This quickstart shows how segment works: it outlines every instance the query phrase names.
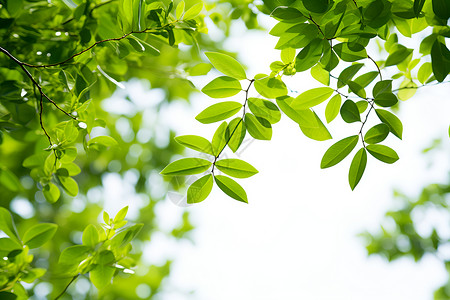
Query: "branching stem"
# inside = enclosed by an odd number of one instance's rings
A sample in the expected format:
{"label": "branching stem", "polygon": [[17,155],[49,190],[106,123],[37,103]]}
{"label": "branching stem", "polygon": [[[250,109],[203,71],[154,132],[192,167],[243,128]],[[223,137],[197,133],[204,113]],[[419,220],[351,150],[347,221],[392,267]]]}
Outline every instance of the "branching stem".
{"label": "branching stem", "polygon": [[214,159],[212,168],[211,173],[214,174],[215,165],[217,161],[217,160],[228,144],[232,137],[243,120],[245,116],[246,111],[245,113],[247,103],[248,101],[248,97],[249,91],[251,87],[255,80],[256,79],[251,79],[249,85],[245,91],[245,100],[243,106],[243,113],[241,118],[236,125],[230,134],[224,146],[223,147],[215,157]]}

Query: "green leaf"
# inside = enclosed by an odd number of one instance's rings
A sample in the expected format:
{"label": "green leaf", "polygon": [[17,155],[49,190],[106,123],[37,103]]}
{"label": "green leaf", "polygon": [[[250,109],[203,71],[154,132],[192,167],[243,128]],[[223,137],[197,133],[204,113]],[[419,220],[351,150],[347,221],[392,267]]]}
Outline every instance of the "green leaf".
{"label": "green leaf", "polygon": [[123,207],[119,212],[118,212],[114,218],[113,222],[116,223],[120,222],[124,220],[128,211],[128,206]]}
{"label": "green leaf", "polygon": [[276,105],[270,101],[258,98],[248,98],[248,106],[251,111],[255,116],[263,118],[267,120],[272,124],[274,124],[280,121],[281,117],[281,113]]}
{"label": "green leaf", "polygon": [[325,101],[330,97],[334,90],[329,87],[319,87],[321,88],[316,88],[308,90],[304,92],[295,98],[291,105],[293,109],[297,110],[301,110],[310,108],[315,106]]}
{"label": "green leaf", "polygon": [[175,141],[180,144],[196,151],[209,154],[214,155],[212,151],[212,146],[210,142],[206,139],[200,136],[192,135],[185,135],[181,136],[175,137]]}
{"label": "green leaf", "polygon": [[300,125],[299,125],[301,130],[305,136],[314,140],[321,141],[327,140],[332,138],[332,137],[328,130],[321,120],[320,119],[315,112],[313,112],[316,122],[316,126],[314,127],[308,127]]}
{"label": "green leaf", "polygon": [[212,163],[206,160],[198,158],[182,158],[171,163],[162,170],[159,174],[172,176],[179,175],[189,175],[198,174],[208,170]]}
{"label": "green leaf", "polygon": [[341,43],[334,46],[333,47],[334,50],[339,57],[343,60],[349,62],[351,62],[367,58],[367,54],[365,48],[360,49],[362,50],[356,51],[352,51],[349,47],[348,43]]}
{"label": "green leaf", "polygon": [[84,245],[92,248],[96,246],[100,241],[99,233],[98,232],[96,228],[91,224],[89,224],[84,230],[82,236],[82,241]]}
{"label": "green leaf", "polygon": [[242,104],[234,101],[225,101],[223,102],[217,103],[210,106],[205,109],[195,117],[200,123],[207,124],[212,123],[224,120],[234,115],[242,108]]}
{"label": "green leaf", "polygon": [[279,79],[270,77],[264,74],[257,74],[255,77],[254,86],[257,92],[262,96],[267,98],[272,99],[283,96],[287,94],[287,89],[284,83]]}
{"label": "green leaf", "polygon": [[329,0],[302,0],[302,2],[306,9],[314,13],[318,13],[321,14],[327,11],[328,10]]}
{"label": "green leaf", "polygon": [[26,231],[23,237],[24,244],[26,244],[30,249],[37,248],[41,246],[51,239],[55,234],[58,227],[56,224],[46,223],[41,223],[33,226]]}
{"label": "green leaf", "polygon": [[374,126],[367,131],[364,137],[364,141],[369,144],[374,144],[382,142],[388,136],[389,132],[389,128],[386,124],[382,123],[379,124]]}
{"label": "green leaf", "polygon": [[202,202],[203,201],[207,198],[211,191],[213,186],[213,178],[212,174],[208,174],[195,181],[194,183],[189,186],[187,193],[187,203],[191,204],[196,203]]}
{"label": "green leaf", "polygon": [[405,79],[400,85],[398,93],[398,98],[403,101],[410,99],[412,97],[413,97],[417,90],[417,84],[414,82],[408,79]]}
{"label": "green leaf", "polygon": [[364,112],[368,107],[368,102],[364,100],[359,100],[361,101],[356,102],[357,107],[360,114]]}
{"label": "green leaf", "polygon": [[202,3],[197,3],[193,5],[188,9],[186,11],[183,17],[185,20],[194,18],[199,15],[203,8],[203,3],[201,2]]}
{"label": "green leaf", "polygon": [[57,175],[60,185],[61,185],[68,195],[75,197],[78,193],[78,185],[76,181],[72,178],[67,176],[61,176]]}
{"label": "green leaf", "polygon": [[280,97],[276,99],[278,105],[281,110],[291,119],[303,127],[307,127],[314,128],[318,127],[315,115],[310,109],[300,110],[294,110],[290,105],[294,99],[294,98],[287,96],[283,96],[285,97]]}
{"label": "green leaf", "polygon": [[184,12],[185,4],[184,0],[183,2],[182,0],[181,3],[180,1],[176,7],[176,19],[179,20],[180,20]]}
{"label": "green leaf", "polygon": [[431,75],[433,71],[432,70],[432,64],[429,62],[425,62],[419,69],[417,76],[418,79],[420,83],[425,84]]}
{"label": "green leaf", "polygon": [[390,54],[386,60],[385,65],[386,67],[394,65],[397,65],[406,59],[413,51],[412,49],[409,49],[403,46],[402,47],[398,47],[398,49],[394,52]]}
{"label": "green leaf", "polygon": [[44,196],[49,203],[54,203],[59,199],[60,195],[60,191],[57,186],[50,182],[48,184],[43,187],[42,191],[44,195]]}
{"label": "green leaf", "polygon": [[203,93],[213,98],[225,98],[233,96],[239,93],[242,89],[240,82],[236,79],[231,77],[225,76],[220,77],[216,78],[207,84],[202,90]]}
{"label": "green leaf", "polygon": [[312,77],[321,83],[328,86],[330,83],[330,73],[326,70],[319,64],[316,65],[310,69],[311,75]]}
{"label": "green leaf", "polygon": [[32,283],[36,280],[41,277],[46,273],[46,269],[40,268],[34,268],[26,270],[29,271],[21,277],[21,281],[23,281],[27,283]]}
{"label": "green leaf", "polygon": [[[445,45],[436,38],[431,49],[431,54],[432,66],[433,72],[436,78],[439,82],[443,82],[446,77],[450,71],[450,52]],[[450,11],[450,5],[448,5],[449,9]]]}
{"label": "green leaf", "polygon": [[220,175],[216,175],[215,174],[214,179],[218,187],[226,194],[232,198],[239,201],[243,202],[248,203],[247,196],[245,191],[237,182],[230,178],[225,176]]}
{"label": "green leaf", "polygon": [[330,147],[325,153],[322,159],[321,164],[322,169],[331,167],[341,162],[344,158],[348,156],[355,147],[358,141],[358,135],[354,135],[343,139],[337,142]]}
{"label": "green leaf", "polygon": [[281,59],[284,64],[288,64],[294,61],[296,53],[296,50],[293,48],[286,48],[281,50]]}
{"label": "green leaf", "polygon": [[295,67],[297,72],[301,72],[309,69],[318,63],[319,60],[322,55],[323,51],[322,39],[316,38],[310,42],[307,46],[302,49],[298,54],[295,61]]}
{"label": "green leaf", "polygon": [[89,254],[90,249],[91,248],[84,245],[75,245],[64,249],[61,254],[58,262],[59,264],[70,265],[74,265],[78,266],[84,259],[86,259]]}
{"label": "green leaf", "polygon": [[250,113],[246,113],[245,115],[245,119],[244,120],[246,128],[249,133],[253,138],[261,140],[270,140],[272,136],[272,128],[270,123],[266,120],[262,118],[255,117],[254,115]]}
{"label": "green leaf", "polygon": [[414,13],[416,17],[419,17],[419,15],[422,9],[425,2],[425,0],[414,0],[414,4],[413,7]]}
{"label": "green leaf", "polygon": [[4,186],[4,187],[13,192],[17,192],[21,190],[22,186],[19,180],[16,175],[6,168],[4,167],[0,167],[0,185]]}
{"label": "green leaf", "polygon": [[109,265],[115,262],[115,257],[112,251],[108,250],[102,250],[98,255],[95,260],[95,263],[102,265]]}
{"label": "green leaf", "polygon": [[386,124],[389,128],[392,133],[399,138],[402,139],[402,137],[403,127],[401,122],[395,115],[388,111],[380,109],[375,109],[376,113],[382,122]]}
{"label": "green leaf", "polygon": [[434,14],[443,20],[448,20],[450,17],[450,5],[447,0],[432,0],[432,6]]}
{"label": "green leaf", "polygon": [[244,139],[246,134],[246,130],[245,125],[242,118],[239,117],[234,119],[229,123],[228,127],[228,131],[230,135],[231,136],[229,140],[228,145],[233,152],[236,152],[242,143]]}
{"label": "green leaf", "polygon": [[10,238],[0,238],[0,256],[3,257],[7,257],[10,252],[14,250],[18,250],[22,249],[22,245],[16,241]]}
{"label": "green leaf", "polygon": [[[18,298],[18,296],[12,293],[4,291],[0,291],[0,298],[3,300],[17,300]],[[11,1],[13,0],[9,0]]]}
{"label": "green leaf", "polygon": [[13,240],[20,244],[22,244],[16,230],[15,225],[13,221],[13,219],[10,213],[6,208],[0,207],[0,230],[2,231],[9,237]]}
{"label": "green leaf", "polygon": [[374,157],[381,161],[386,163],[391,164],[397,161],[399,158],[397,154],[394,150],[389,147],[384,145],[380,145],[376,144],[377,145],[368,145],[366,148],[369,153]]}
{"label": "green leaf", "polygon": [[217,129],[213,137],[212,142],[212,147],[214,156],[218,156],[223,150],[226,145],[228,140],[229,140],[229,136],[230,132],[228,132],[228,127],[226,122],[223,122]]}
{"label": "green leaf", "polygon": [[360,63],[356,63],[352,65],[343,70],[340,74],[338,78],[337,87],[340,88],[346,85],[348,81],[352,79],[356,74],[356,73],[365,65]]}
{"label": "green leaf", "polygon": [[245,71],[241,64],[236,60],[230,56],[225,54],[214,52],[204,52],[214,67],[225,75],[232,77],[239,80],[243,80],[247,78]]}
{"label": "green leaf", "polygon": [[366,98],[366,94],[365,90],[362,86],[355,82],[349,80],[347,83],[349,90],[358,96],[365,99]]}
{"label": "green leaf", "polygon": [[89,140],[88,145],[89,146],[98,145],[106,147],[110,147],[118,145],[117,141],[113,138],[109,136],[97,136],[99,137],[95,137]]}
{"label": "green leaf", "polygon": [[303,17],[302,13],[296,9],[292,7],[283,6],[279,6],[274,9],[270,15],[270,16],[280,20],[292,20],[296,19],[301,18]]}
{"label": "green leaf", "polygon": [[351,100],[346,100],[342,106],[340,110],[340,113],[343,120],[348,123],[359,122],[361,121],[360,116],[359,110],[356,104]]}
{"label": "green leaf", "polygon": [[392,93],[390,92],[385,92],[387,93],[382,93],[377,95],[374,99],[374,102],[378,105],[382,107],[390,107],[396,104],[398,101],[397,97]]}
{"label": "green leaf", "polygon": [[200,76],[208,74],[211,69],[212,69],[212,65],[208,63],[200,63],[189,69],[188,70],[190,76]]}
{"label": "green leaf", "polygon": [[333,96],[328,103],[325,110],[325,115],[327,122],[328,123],[329,123],[334,120],[339,113],[341,105],[341,96],[338,94],[337,94]]}
{"label": "green leaf", "polygon": [[217,169],[230,176],[237,178],[247,178],[252,176],[258,173],[258,172],[253,166],[246,162],[242,160],[238,159],[223,159],[218,161],[217,161],[215,165],[216,165]]}
{"label": "green leaf", "polygon": [[101,289],[102,289],[111,283],[115,270],[115,268],[110,266],[98,264],[89,272],[91,282],[93,283],[96,288]]}
{"label": "green leaf", "polygon": [[392,80],[384,80],[376,83],[372,91],[373,96],[376,97],[380,94],[383,93],[387,93],[392,92]]}
{"label": "green leaf", "polygon": [[361,148],[355,155],[351,163],[349,171],[349,183],[352,190],[354,190],[357,185],[362,177],[363,174],[366,166],[367,160],[367,154],[365,149]]}
{"label": "green leaf", "polygon": [[353,81],[358,84],[362,87],[364,88],[368,86],[379,74],[377,71],[372,71],[361,75],[355,79]]}

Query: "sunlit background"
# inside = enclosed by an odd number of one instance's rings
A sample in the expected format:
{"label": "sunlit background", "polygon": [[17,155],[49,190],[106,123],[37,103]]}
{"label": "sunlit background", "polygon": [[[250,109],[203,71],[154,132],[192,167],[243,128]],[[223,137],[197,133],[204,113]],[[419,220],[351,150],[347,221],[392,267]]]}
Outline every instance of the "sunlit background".
{"label": "sunlit background", "polygon": [[[358,132],[360,124],[347,124],[337,119],[328,126],[333,137],[332,141],[318,142],[306,138],[295,123],[284,116],[281,122],[275,125],[272,141],[254,141],[247,137],[237,154],[225,153],[227,157],[240,157],[259,169],[259,175],[240,181],[249,196],[249,205],[232,200],[215,187],[209,198],[202,203],[188,207],[196,228],[189,241],[178,242],[161,233],[154,233],[150,243],[145,249],[144,256],[149,263],[162,264],[168,259],[174,259],[171,275],[164,284],[164,290],[157,299],[368,299],[432,299],[433,292],[447,280],[447,273],[439,259],[450,258],[450,249],[441,249],[438,258],[427,254],[418,264],[411,258],[402,258],[390,263],[378,256],[367,256],[365,241],[359,234],[365,231],[378,232],[384,212],[398,205],[392,194],[395,189],[412,197],[416,196],[426,184],[447,181],[449,165],[448,120],[450,108],[448,101],[449,87],[444,85],[420,88],[414,97],[401,105],[398,114],[404,125],[403,141],[390,137],[385,143],[397,151],[401,159],[391,166],[369,157],[366,171],[358,187],[352,193],[347,180],[350,157],[331,169],[321,170],[319,166],[322,155],[335,141]],[[168,128],[172,128],[179,134],[194,134],[211,138],[217,125],[201,125],[193,117],[216,100],[197,94],[189,105],[185,102],[174,103],[157,114],[146,116],[150,122],[157,120],[161,135],[148,137],[142,132],[141,139],[154,138],[161,144],[167,143]],[[271,62],[279,59],[279,51],[273,50],[276,40],[265,32],[246,31],[242,23],[233,25],[231,37],[226,45],[227,50],[238,52],[240,61],[247,65],[249,76],[268,71]],[[112,99],[105,102],[105,109],[126,111],[126,101],[120,102],[126,93],[139,105],[150,107],[163,99],[163,95],[139,81],[126,83],[126,90],[119,90]],[[130,204],[131,213],[146,203],[130,195],[127,183],[112,175],[104,179],[108,202],[105,209],[114,212],[125,204]],[[184,210],[183,194],[172,193],[155,209],[162,228],[170,232]],[[437,214],[413,215],[420,226],[419,233],[429,234],[433,224],[437,224],[441,236],[450,236],[448,217]],[[293,96],[317,84],[307,71],[286,82]],[[167,184],[155,173],[151,192],[157,194],[164,191]],[[445,141],[441,148],[425,155],[421,151],[439,137]],[[216,75],[212,72],[204,78],[191,78],[199,89]],[[259,23],[270,29],[274,23],[266,16],[260,16]],[[145,299],[152,291],[144,286],[137,293]],[[376,58],[379,52],[373,44],[370,52]],[[375,124],[376,118],[370,116],[367,127]],[[214,37],[214,24],[208,24],[210,34]],[[413,37],[411,43],[417,47],[420,40]],[[235,96],[236,101],[243,101],[243,94]],[[319,115],[323,116],[324,106],[318,108]],[[406,241],[403,246],[407,251],[408,245]],[[367,65],[369,71],[375,66]]]}

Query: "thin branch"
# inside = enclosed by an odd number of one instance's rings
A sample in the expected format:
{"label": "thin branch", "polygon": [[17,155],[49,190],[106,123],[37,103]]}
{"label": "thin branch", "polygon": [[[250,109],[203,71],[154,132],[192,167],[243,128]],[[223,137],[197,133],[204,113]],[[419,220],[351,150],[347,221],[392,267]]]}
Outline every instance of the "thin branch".
{"label": "thin branch", "polygon": [[77,279],[80,274],[78,274],[74,276],[66,286],[62,292],[56,297],[55,298],[54,300],[57,300],[64,295],[67,290],[72,283]]}
{"label": "thin branch", "polygon": [[90,50],[99,44],[111,41],[119,41],[126,38],[131,35],[133,34],[144,33],[148,33],[152,31],[157,31],[165,29],[167,27],[172,25],[179,21],[174,21],[163,26],[155,28],[147,28],[143,30],[137,31],[132,31],[127,33],[120,37],[115,38],[111,38],[98,41],[97,41],[88,47],[72,55],[66,59],[60,62],[56,63],[40,65],[35,65],[27,63],[21,62],[22,65],[33,68],[45,68],[59,66],[65,64],[74,58]]}
{"label": "thin branch", "polygon": [[251,87],[255,80],[256,79],[251,79],[249,85],[245,91],[245,100],[243,106],[243,113],[241,118],[234,128],[233,130],[229,136],[225,144],[218,154],[215,156],[212,168],[211,173],[214,174],[214,170],[217,160],[228,144],[238,127],[243,120],[245,116],[245,109],[247,104],[248,98],[248,94]]}
{"label": "thin branch", "polygon": [[365,120],[362,122],[360,130],[358,134],[360,135],[362,143],[364,148],[366,148],[365,142],[364,139],[362,132],[365,125],[372,110],[374,109],[373,100],[372,101],[368,101],[370,108],[365,117]]}
{"label": "thin branch", "polygon": [[[114,2],[117,0],[110,0],[105,2],[104,2],[97,5],[93,7],[91,11],[89,13],[90,16],[92,16],[92,12],[96,9],[97,9],[103,6],[112,2]],[[65,25],[69,23],[75,19],[73,17],[69,19],[62,23],[62,25]]]}
{"label": "thin branch", "polygon": [[320,26],[320,25],[315,22],[310,14],[309,13],[309,17],[305,16],[305,17],[309,20],[316,26],[323,36],[325,40],[326,37]]}
{"label": "thin branch", "polygon": [[[41,106],[42,104],[43,97],[45,98],[51,103],[59,110],[71,118],[75,120],[78,120],[73,116],[67,112],[63,109],[55,102],[48,96],[45,94],[41,86],[40,85],[34,78],[31,74],[25,67],[26,64],[20,61],[5,49],[0,46],[0,52],[2,52],[6,55],[17,64],[18,64],[27,76],[32,82],[34,86],[38,89],[41,96],[40,103]],[[47,131],[46,133],[45,129],[42,124],[42,118],[41,120],[41,128],[43,129],[47,136],[48,136]]]}
{"label": "thin branch", "polygon": [[382,77],[381,71],[378,65],[374,59],[372,59],[368,54],[367,57],[368,58],[376,65],[380,78],[381,82],[383,80]]}
{"label": "thin branch", "polygon": [[39,106],[39,119],[40,125],[47,138],[49,141],[50,146],[52,146],[52,142],[51,138],[45,128],[43,122],[43,96],[41,93],[40,97]]}

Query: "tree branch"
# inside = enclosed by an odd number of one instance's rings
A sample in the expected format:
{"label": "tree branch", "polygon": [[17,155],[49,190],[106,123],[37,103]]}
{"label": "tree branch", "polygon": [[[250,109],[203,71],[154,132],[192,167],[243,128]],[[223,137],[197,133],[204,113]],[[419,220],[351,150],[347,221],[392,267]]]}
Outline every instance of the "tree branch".
{"label": "tree branch", "polygon": [[378,65],[374,59],[372,59],[367,53],[367,58],[368,58],[376,65],[380,78],[381,82],[383,80],[382,77],[381,71]]}
{"label": "tree branch", "polygon": [[212,174],[214,174],[214,170],[217,160],[228,144],[238,127],[243,120],[245,116],[245,109],[247,104],[248,98],[249,89],[250,89],[252,84],[254,83],[255,79],[251,79],[249,85],[245,91],[245,96],[246,94],[245,100],[243,106],[243,113],[241,118],[231,133],[227,140],[225,144],[218,154],[215,156],[213,164],[211,171]]}

